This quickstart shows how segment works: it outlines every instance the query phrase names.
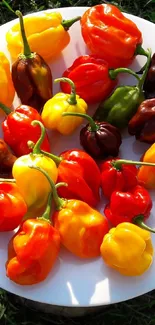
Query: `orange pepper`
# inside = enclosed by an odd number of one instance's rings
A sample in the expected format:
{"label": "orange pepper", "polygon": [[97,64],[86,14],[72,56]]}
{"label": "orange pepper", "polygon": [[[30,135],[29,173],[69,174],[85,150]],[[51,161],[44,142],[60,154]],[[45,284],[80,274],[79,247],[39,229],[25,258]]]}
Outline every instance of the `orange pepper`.
{"label": "orange pepper", "polygon": [[[12,105],[15,94],[15,90],[13,84],[11,76],[10,68],[10,64],[9,61],[3,52],[0,52],[0,102],[10,107]],[[4,114],[2,110],[0,108],[0,115],[3,116]]]}
{"label": "orange pepper", "polygon": [[[144,154],[141,161],[150,163],[150,166],[142,166],[140,167],[137,175],[138,179],[139,182],[148,189],[155,189],[155,142]],[[152,167],[151,165],[152,163]]]}

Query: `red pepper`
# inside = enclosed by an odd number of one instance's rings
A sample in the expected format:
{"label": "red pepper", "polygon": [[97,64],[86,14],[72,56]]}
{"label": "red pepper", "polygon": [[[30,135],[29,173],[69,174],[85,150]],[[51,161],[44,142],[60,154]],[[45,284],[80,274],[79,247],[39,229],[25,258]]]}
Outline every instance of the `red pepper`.
{"label": "red pepper", "polygon": [[17,186],[12,180],[8,180],[7,182],[6,178],[3,183],[2,181],[1,183],[2,179],[0,179],[0,228],[0,232],[9,231],[11,231],[17,228],[20,224],[23,218],[27,211],[27,206]]}
{"label": "red pepper", "polygon": [[[5,120],[2,124],[2,128],[5,142],[9,145],[17,157],[22,156],[28,154],[33,150],[28,147],[27,141],[31,141],[35,143],[36,143],[40,136],[41,132],[40,126],[36,125],[35,127],[30,124],[34,120],[42,121],[41,117],[37,111],[37,110],[29,106],[23,105],[22,105],[18,107],[13,111],[12,111],[1,103],[0,104],[0,108],[7,114],[7,118]],[[48,135],[46,134],[45,138],[41,146],[41,149],[50,152],[50,144],[48,139]]]}
{"label": "red pepper", "polygon": [[116,226],[121,223],[125,222],[129,222],[134,223],[138,225],[144,229],[151,231],[151,232],[155,232],[155,229],[152,229],[146,225],[143,221],[149,217],[151,209],[152,209],[152,201],[149,192],[143,187],[139,185],[138,185],[131,190],[127,192],[116,191],[112,193],[111,197],[110,202],[106,207],[104,211],[104,213],[107,218],[112,224],[114,226]]}
{"label": "red pepper", "polygon": [[64,152],[60,154],[60,157],[41,151],[43,153],[55,161],[58,166],[58,177],[57,182],[64,182],[68,184],[68,186],[59,188],[58,191],[59,195],[67,199],[74,199],[81,200],[85,202],[89,205],[93,207],[97,205],[100,200],[99,191],[101,180],[101,176],[100,171],[95,161],[88,154],[81,150],[76,149],[72,149]]}

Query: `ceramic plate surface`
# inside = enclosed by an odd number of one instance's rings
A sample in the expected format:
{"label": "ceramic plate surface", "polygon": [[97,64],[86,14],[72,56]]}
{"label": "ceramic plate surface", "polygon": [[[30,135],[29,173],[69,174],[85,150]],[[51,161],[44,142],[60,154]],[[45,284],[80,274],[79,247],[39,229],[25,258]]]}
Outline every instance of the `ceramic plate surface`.
{"label": "ceramic plate surface", "polygon": [[[64,249],[61,249],[60,255],[53,269],[46,280],[38,285],[28,286],[20,286],[15,284],[8,279],[5,274],[5,263],[7,259],[7,245],[12,233],[0,233],[0,286],[8,291],[18,295],[35,301],[54,305],[72,307],[72,306],[83,307],[105,305],[123,301],[140,295],[155,289],[155,259],[150,270],[140,277],[127,277],[119,275],[118,273],[104,265],[101,258],[86,260],[81,260],[75,257]],[[64,70],[71,65],[78,56],[89,53],[82,38],[80,28],[80,24],[78,21],[70,30],[71,40],[69,45],[63,52],[59,58],[50,65],[53,73],[53,78],[61,77]],[[139,160],[141,156],[148,147],[148,145],[138,142],[126,132],[123,136],[123,143],[121,147],[120,155],[122,158]],[[79,139],[79,129],[71,137],[51,134],[52,152],[58,154],[65,150],[77,147],[80,148]],[[152,52],[155,52],[155,42],[152,41],[152,37],[155,33],[155,25],[147,21],[131,15],[127,15],[130,19],[134,21],[142,32],[143,36],[143,46],[146,50],[148,47],[152,48]],[[65,20],[83,14],[87,8],[85,7],[75,7],[73,8],[61,8],[57,9],[62,15]],[[6,49],[5,34],[14,22],[14,21],[0,27],[0,51],[4,51],[9,59],[9,54]],[[137,57],[132,66],[135,71],[138,71],[145,61],[145,58]],[[151,194],[154,203],[154,207],[148,225],[155,227],[155,195]],[[130,84],[134,84],[135,78],[123,76],[120,80],[120,83]],[[98,208],[102,213],[106,201],[102,201],[102,204]],[[59,89],[59,84],[53,87],[55,94]],[[153,244],[155,249],[155,235],[152,235]],[[88,111],[91,115],[92,108]],[[19,102],[16,100],[15,105]]]}

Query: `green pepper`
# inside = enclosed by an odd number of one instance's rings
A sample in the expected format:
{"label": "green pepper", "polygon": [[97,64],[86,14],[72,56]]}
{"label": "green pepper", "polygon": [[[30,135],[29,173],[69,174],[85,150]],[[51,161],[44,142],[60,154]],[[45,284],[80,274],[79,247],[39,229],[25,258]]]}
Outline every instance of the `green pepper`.
{"label": "green pepper", "polygon": [[[109,98],[100,104],[95,113],[93,117],[96,121],[105,121],[121,129],[127,126],[129,121],[137,111],[138,107],[144,99],[143,91],[143,87],[150,64],[151,58],[151,50],[148,50],[148,57],[144,72],[141,78],[137,75],[133,75],[138,79],[138,84],[135,86],[121,86],[117,87]],[[117,72],[116,68],[114,75],[113,73],[113,77],[116,77]]]}

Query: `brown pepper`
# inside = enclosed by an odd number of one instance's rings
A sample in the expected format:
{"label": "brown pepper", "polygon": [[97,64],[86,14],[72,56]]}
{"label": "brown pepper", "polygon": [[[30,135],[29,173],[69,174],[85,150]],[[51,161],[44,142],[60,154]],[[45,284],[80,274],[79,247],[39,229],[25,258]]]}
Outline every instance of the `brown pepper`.
{"label": "brown pepper", "polygon": [[12,167],[14,163],[17,158],[13,155],[6,143],[5,143],[3,139],[0,139],[0,177],[7,178],[12,178]]}
{"label": "brown pepper", "polygon": [[137,112],[129,122],[128,126],[128,130],[129,134],[134,135],[139,141],[144,142],[151,144],[155,142],[155,98],[151,99],[148,99],[142,102],[137,111]]}
{"label": "brown pepper", "polygon": [[155,98],[155,53],[154,53],[151,59],[150,67],[149,68],[146,78],[143,88],[146,100],[147,99]]}

